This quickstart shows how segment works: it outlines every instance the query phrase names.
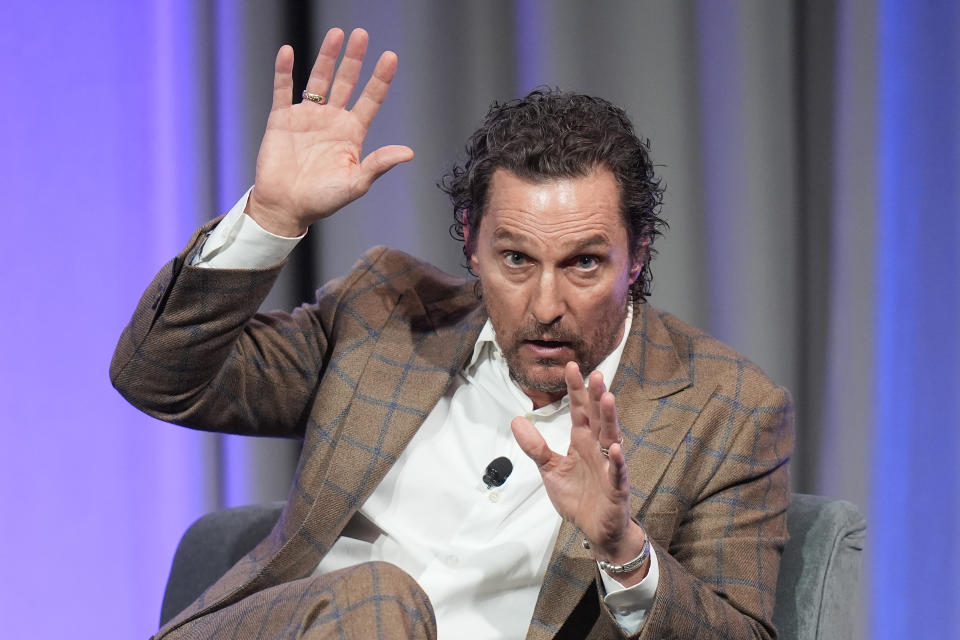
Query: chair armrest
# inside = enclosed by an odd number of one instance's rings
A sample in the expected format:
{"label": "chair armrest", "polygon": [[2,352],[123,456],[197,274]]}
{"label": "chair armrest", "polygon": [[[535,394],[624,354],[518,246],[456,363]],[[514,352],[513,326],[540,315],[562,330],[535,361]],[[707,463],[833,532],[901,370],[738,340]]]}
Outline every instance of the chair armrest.
{"label": "chair armrest", "polygon": [[782,640],[813,640],[817,638],[852,638],[855,607],[859,593],[860,567],[865,538],[866,522],[858,508],[849,502],[811,495],[794,494],[786,516],[790,538],[782,556],[773,619]]}
{"label": "chair armrest", "polygon": [[206,514],[191,525],[182,537],[175,554],[162,602],[160,620],[161,626],[184,609],[269,534],[278,519],[285,503],[279,502],[233,508]]}

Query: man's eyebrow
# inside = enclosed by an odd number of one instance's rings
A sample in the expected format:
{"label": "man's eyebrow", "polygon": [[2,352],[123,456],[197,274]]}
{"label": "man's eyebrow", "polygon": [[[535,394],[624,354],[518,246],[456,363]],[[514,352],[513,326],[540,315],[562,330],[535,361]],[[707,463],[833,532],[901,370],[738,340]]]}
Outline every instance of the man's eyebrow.
{"label": "man's eyebrow", "polygon": [[522,244],[526,242],[526,239],[523,235],[515,234],[507,229],[499,228],[494,231],[493,238],[496,241],[504,241],[515,244]]}
{"label": "man's eyebrow", "polygon": [[572,250],[578,252],[592,250],[607,249],[610,245],[608,238],[602,234],[595,234],[578,242],[573,246]]}
{"label": "man's eyebrow", "polygon": [[[597,233],[580,240],[572,244],[569,249],[570,253],[592,250],[606,249],[611,245],[605,234]],[[512,244],[523,245],[527,243],[528,239],[525,235],[514,233],[507,229],[496,229],[493,234],[494,241],[504,241]]]}

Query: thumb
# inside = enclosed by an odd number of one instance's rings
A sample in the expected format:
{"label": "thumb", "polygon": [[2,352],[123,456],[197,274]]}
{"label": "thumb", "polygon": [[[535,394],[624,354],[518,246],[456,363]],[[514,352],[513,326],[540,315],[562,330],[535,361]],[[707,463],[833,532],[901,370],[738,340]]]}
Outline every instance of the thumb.
{"label": "thumb", "polygon": [[361,161],[360,166],[363,171],[363,182],[364,190],[368,189],[373,182],[398,164],[412,160],[414,156],[413,150],[409,147],[401,145],[389,145],[377,149],[369,154]]}
{"label": "thumb", "polygon": [[550,464],[558,454],[552,452],[543,437],[529,419],[522,417],[515,417],[511,423],[511,428],[515,438],[522,451],[541,469],[546,465]]}

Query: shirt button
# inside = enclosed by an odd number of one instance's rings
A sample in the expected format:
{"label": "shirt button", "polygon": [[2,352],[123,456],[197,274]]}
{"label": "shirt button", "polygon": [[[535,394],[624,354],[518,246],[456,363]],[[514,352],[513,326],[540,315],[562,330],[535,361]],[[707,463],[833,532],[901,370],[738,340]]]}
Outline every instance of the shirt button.
{"label": "shirt button", "polygon": [[449,566],[455,566],[459,563],[459,559],[456,555],[448,554],[443,559],[445,564]]}
{"label": "shirt button", "polygon": [[498,502],[500,498],[500,494],[501,495],[499,491],[491,491],[489,494],[489,500],[494,503]]}

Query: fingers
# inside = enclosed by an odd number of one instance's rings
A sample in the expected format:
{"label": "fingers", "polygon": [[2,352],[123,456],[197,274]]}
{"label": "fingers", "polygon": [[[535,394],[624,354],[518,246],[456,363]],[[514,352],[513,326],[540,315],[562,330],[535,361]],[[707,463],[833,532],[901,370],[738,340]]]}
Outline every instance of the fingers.
{"label": "fingers", "polygon": [[347,103],[353,91],[359,77],[368,43],[368,35],[366,31],[358,28],[352,31],[346,45],[344,56],[337,70],[328,98],[328,104],[335,107],[343,108]]}
{"label": "fingers", "polygon": [[589,413],[591,424],[594,433],[600,442],[600,445],[606,448],[610,444],[600,437],[602,430],[604,418],[601,409],[601,401],[606,389],[601,372],[594,370],[589,377],[589,386],[588,390],[589,402]]}
{"label": "fingers", "polygon": [[541,470],[552,463],[559,455],[551,451],[545,440],[533,424],[527,419],[523,417],[515,417],[511,423],[511,429],[517,442],[521,449]]}
{"label": "fingers", "polygon": [[618,491],[625,491],[629,492],[629,477],[627,465],[623,453],[621,444],[615,442],[610,445],[608,458],[609,462],[607,469],[610,483],[613,488]]}
{"label": "fingers", "polygon": [[371,76],[352,110],[354,114],[358,116],[366,128],[369,126],[386,97],[391,83],[398,67],[397,55],[388,50],[381,55]]}
{"label": "fingers", "polygon": [[602,373],[595,370],[589,375],[589,386],[586,385],[575,362],[569,362],[566,367],[564,373],[570,400],[571,416],[574,428],[580,427],[588,430],[590,435],[581,436],[596,444],[598,448],[609,449],[612,444],[621,442],[621,434],[616,412],[615,396],[606,389]]}
{"label": "fingers", "polygon": [[615,396],[607,390],[601,372],[594,370],[589,377],[589,386],[587,392],[589,399],[588,410],[591,429],[597,439],[598,443],[601,448],[609,450],[612,444],[621,442],[621,435],[616,413]]}
{"label": "fingers", "polygon": [[343,44],[344,34],[340,28],[332,28],[326,33],[306,85],[306,91],[320,95],[325,95],[330,86],[333,77],[337,59]]}
{"label": "fingers", "polygon": [[284,45],[279,49],[275,62],[275,73],[273,87],[273,97],[271,110],[277,110],[282,108],[289,107],[292,103],[292,96],[293,86],[292,73],[294,58],[293,48],[288,45]]}
{"label": "fingers", "polygon": [[599,427],[597,433],[598,441],[601,447],[608,449],[614,444],[622,442],[622,437],[618,420],[614,395],[605,389],[601,375],[595,371],[599,379],[591,378],[590,392],[592,401],[591,406],[593,411],[592,418]]}
{"label": "fingers", "polygon": [[[344,34],[340,28],[329,29],[325,36],[307,83],[306,91],[326,97],[327,104],[340,108],[346,106],[354,90],[360,75],[369,40],[367,32],[362,29],[353,29],[347,41],[343,59],[337,68],[337,59],[343,46]],[[387,51],[380,56],[372,74],[352,110],[365,128],[369,126],[385,99],[398,66],[398,60],[395,53]],[[291,60],[285,74],[286,94],[292,93],[292,81],[289,76],[292,65],[292,49]],[[286,106],[290,104],[288,96]]]}
{"label": "fingers", "polygon": [[564,376],[570,401],[572,423],[574,427],[590,427],[590,402],[589,395],[577,363],[571,361],[566,364],[564,371]]}

